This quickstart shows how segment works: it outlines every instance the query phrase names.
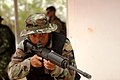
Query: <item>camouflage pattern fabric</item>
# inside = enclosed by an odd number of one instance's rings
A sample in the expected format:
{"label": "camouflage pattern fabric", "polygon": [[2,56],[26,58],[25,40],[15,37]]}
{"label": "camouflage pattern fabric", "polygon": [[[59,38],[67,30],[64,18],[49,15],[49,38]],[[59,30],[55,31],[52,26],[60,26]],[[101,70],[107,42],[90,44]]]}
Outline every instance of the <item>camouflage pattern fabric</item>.
{"label": "camouflage pattern fabric", "polygon": [[47,17],[46,18],[45,14],[35,13],[37,14],[33,14],[29,16],[26,20],[26,29],[25,29],[21,32],[20,36],[25,36],[30,34],[39,33],[39,34],[44,33],[49,33],[55,31],[57,29],[57,25],[56,24],[52,24],[48,22]]}
{"label": "camouflage pattern fabric", "polygon": [[9,62],[10,62],[12,54],[13,55],[15,51],[15,36],[14,35],[8,26],[0,24],[0,80],[9,80],[7,75],[6,70],[7,67]]}
{"label": "camouflage pattern fabric", "polygon": [[[24,60],[25,53],[24,52],[24,46],[23,42],[25,41],[21,41],[15,53],[12,58],[12,60],[9,65],[8,69],[8,73],[11,80],[12,80],[16,79],[14,80],[20,79],[26,77],[27,73],[28,74],[31,67],[30,66],[30,58],[28,58]],[[64,77],[68,78],[65,80],[74,80],[75,76],[75,71],[67,69],[64,69],[56,65],[56,66],[55,70],[50,73],[52,77],[53,76],[55,79],[56,80],[64,80],[62,79],[58,79],[55,77]],[[76,65],[75,61],[72,47],[68,39],[67,38],[62,51],[63,52],[62,54],[63,56],[68,58],[69,59],[69,63],[72,65],[76,67]],[[50,48],[51,48],[52,41],[51,44],[47,47]],[[46,70],[46,74],[48,72],[46,68],[45,72]]]}

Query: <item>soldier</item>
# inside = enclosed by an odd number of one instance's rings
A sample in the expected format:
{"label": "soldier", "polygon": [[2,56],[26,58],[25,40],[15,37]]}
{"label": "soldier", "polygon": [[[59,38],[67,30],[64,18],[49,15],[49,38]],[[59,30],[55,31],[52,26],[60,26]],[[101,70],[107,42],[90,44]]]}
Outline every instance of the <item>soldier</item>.
{"label": "soldier", "polygon": [[46,8],[46,13],[49,18],[49,22],[52,23],[56,24],[58,27],[56,31],[57,32],[62,34],[66,36],[67,37],[66,23],[60,20],[56,15],[56,8],[54,6],[50,6]]}
{"label": "soldier", "polygon": [[0,15],[0,80],[9,80],[8,76],[7,75],[6,69],[8,65],[8,64],[10,61],[10,59],[12,55],[15,51],[15,37],[13,33],[10,28],[6,25],[1,24],[1,23],[3,19]]}
{"label": "soldier", "polygon": [[11,62],[9,63],[8,72],[10,79],[13,80],[20,79],[26,77],[27,79],[28,80],[75,80],[75,71],[69,69],[65,69],[60,67],[57,65],[53,64],[50,60],[42,59],[42,57],[38,56],[36,52],[26,46],[26,41],[30,43],[35,46],[39,45],[38,44],[38,43],[43,45],[41,45],[42,48],[46,48],[55,52],[63,56],[68,58],[69,60],[69,64],[75,67],[76,67],[73,50],[69,40],[64,36],[58,33],[54,32],[57,28],[57,25],[49,23],[45,14],[37,13],[30,15],[26,20],[26,29],[25,29],[22,31],[20,36],[26,36],[26,38],[20,42],[16,51],[12,58]]}

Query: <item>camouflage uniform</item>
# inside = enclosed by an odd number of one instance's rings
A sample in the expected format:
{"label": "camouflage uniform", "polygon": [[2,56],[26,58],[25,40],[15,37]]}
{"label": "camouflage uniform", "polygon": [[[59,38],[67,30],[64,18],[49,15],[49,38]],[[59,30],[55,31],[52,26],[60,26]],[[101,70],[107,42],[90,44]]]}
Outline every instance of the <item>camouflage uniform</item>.
{"label": "camouflage uniform", "polygon": [[[9,65],[8,69],[8,73],[11,80],[15,80],[20,79],[26,77],[29,73],[31,68],[30,61],[30,57],[29,57],[25,59],[24,60],[25,55],[24,48],[25,50],[24,46],[25,48],[24,44],[24,40],[20,42],[16,51],[12,58],[12,60]],[[68,69],[64,69],[56,65],[55,66],[55,70],[50,72],[46,69],[45,68],[45,73],[48,74],[50,74],[53,78],[54,76],[54,80],[66,80],[66,79],[57,79],[58,75],[60,77],[67,77],[67,79],[68,80],[74,80],[75,76],[75,71]],[[74,66],[76,67],[74,56],[72,47],[69,40],[67,39],[66,38],[64,45],[62,49],[62,51],[61,55],[68,58],[69,60],[69,64]],[[50,33],[56,30],[56,29],[55,25],[51,24],[51,28],[48,28],[48,26],[45,30],[45,27],[41,25],[42,27],[41,26],[38,30],[37,28],[38,31],[37,32],[34,26],[34,29],[24,30],[21,35],[21,36],[37,33]],[[26,20],[29,21],[31,24],[31,20],[35,20],[35,18],[39,18],[40,17],[41,19],[41,14],[34,14],[36,15],[31,15],[33,16],[29,17],[30,19]],[[52,46],[52,39],[49,40],[50,44],[45,47],[46,48],[51,48]],[[42,17],[43,16],[42,18],[44,18],[44,16],[43,14]],[[47,22],[46,25],[48,25]],[[57,45],[59,45],[58,43]],[[35,23],[36,25],[36,22]],[[41,23],[42,25],[42,22]],[[50,24],[49,25],[50,27]]]}
{"label": "camouflage uniform", "polygon": [[14,35],[8,26],[1,24],[0,25],[0,80],[9,80],[6,72],[6,67],[7,69],[8,64],[10,61],[11,56],[12,56],[15,51],[15,36]]}

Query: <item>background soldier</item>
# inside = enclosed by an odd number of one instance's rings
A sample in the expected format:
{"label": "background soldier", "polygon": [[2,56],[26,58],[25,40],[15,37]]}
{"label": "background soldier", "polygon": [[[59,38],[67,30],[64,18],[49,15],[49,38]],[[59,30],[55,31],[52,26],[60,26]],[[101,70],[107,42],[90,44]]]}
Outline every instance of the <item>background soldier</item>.
{"label": "background soldier", "polygon": [[10,61],[12,55],[15,51],[15,37],[13,33],[10,28],[6,25],[1,24],[1,23],[3,19],[0,15],[0,80],[9,80],[6,72],[6,68],[8,64]]}
{"label": "background soldier", "polygon": [[62,34],[66,36],[67,37],[66,23],[60,20],[56,15],[56,8],[54,6],[50,6],[46,8],[46,13],[49,18],[49,22],[52,23],[56,24],[58,27],[56,31],[57,32]]}

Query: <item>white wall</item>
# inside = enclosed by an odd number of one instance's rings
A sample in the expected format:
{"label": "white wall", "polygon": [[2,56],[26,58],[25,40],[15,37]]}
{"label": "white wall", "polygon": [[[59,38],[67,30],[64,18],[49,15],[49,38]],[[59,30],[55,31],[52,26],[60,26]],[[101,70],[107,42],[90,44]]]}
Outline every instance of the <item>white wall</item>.
{"label": "white wall", "polygon": [[[75,54],[77,64],[78,68],[92,75],[92,79],[90,80],[120,80],[120,38],[120,0],[68,0],[68,36],[71,40]],[[88,79],[82,76],[82,79],[80,80],[86,80]]]}

